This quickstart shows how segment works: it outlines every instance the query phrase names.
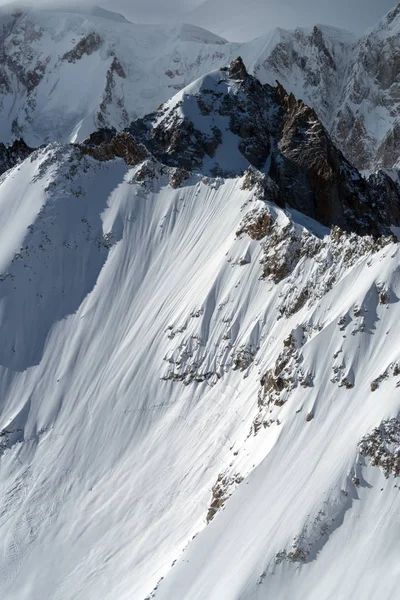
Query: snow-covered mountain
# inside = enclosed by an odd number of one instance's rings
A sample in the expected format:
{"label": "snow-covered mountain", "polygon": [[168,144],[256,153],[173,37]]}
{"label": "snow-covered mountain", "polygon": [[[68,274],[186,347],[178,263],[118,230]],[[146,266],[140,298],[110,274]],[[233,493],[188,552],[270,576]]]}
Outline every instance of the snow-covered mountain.
{"label": "snow-covered mountain", "polygon": [[211,33],[192,26],[161,27],[132,24],[107,11],[93,10],[89,12],[61,7],[57,10],[31,8],[24,10],[13,7],[0,14],[1,65],[0,72],[0,110],[1,118],[0,139],[5,142],[15,137],[22,137],[33,146],[50,141],[70,141],[81,140],[102,125],[124,128],[137,115],[142,116],[154,109],[190,81],[226,61],[226,55],[220,52],[226,41]]}
{"label": "snow-covered mountain", "polygon": [[359,168],[372,168],[377,166],[392,167],[400,160],[400,96],[399,92],[400,80],[400,3],[395,8],[380,20],[378,24],[359,41],[353,58],[349,65],[342,89],[342,94],[331,130],[335,138],[346,154]]}
{"label": "snow-covered mountain", "polygon": [[[0,591],[3,600],[306,600],[393,600],[399,584],[398,552],[400,499],[400,301],[400,182],[397,145],[397,38],[399,6],[358,42],[350,34],[324,26],[290,32],[278,30],[244,45],[234,44],[196,27],[139,26],[99,8],[18,9],[15,5],[0,13],[0,491]],[[383,166],[366,180],[358,171]]]}
{"label": "snow-covered mountain", "polygon": [[5,170],[0,179],[0,478],[1,493],[0,580],[4,600],[52,599],[127,600],[351,599],[392,600],[398,585],[400,401],[399,301],[400,293],[400,251],[396,227],[400,204],[397,171],[382,171],[366,181],[335,147],[314,111],[279,86],[263,85],[248,73],[241,58],[226,68],[212,72],[186,87],[151,115],[138,120],[122,133],[102,128],[80,144],[51,144],[33,151],[21,142],[0,151]]}
{"label": "snow-covered mountain", "polygon": [[5,143],[21,136],[32,146],[55,140],[62,142],[79,141],[101,126],[123,129],[133,120],[154,110],[178,91],[200,76],[227,64],[238,55],[242,56],[249,71],[263,83],[274,84],[276,79],[290,92],[314,108],[342,151],[359,169],[372,170],[378,166],[393,167],[399,158],[398,129],[399,100],[397,90],[398,69],[399,7],[395,8],[358,42],[350,33],[326,26],[288,31],[277,29],[253,41],[242,44],[231,43],[205,30],[190,25],[170,26],[146,26],[130,23],[121,16],[108,11],[61,4],[58,9],[5,7],[0,14],[1,65],[0,70],[0,140]]}

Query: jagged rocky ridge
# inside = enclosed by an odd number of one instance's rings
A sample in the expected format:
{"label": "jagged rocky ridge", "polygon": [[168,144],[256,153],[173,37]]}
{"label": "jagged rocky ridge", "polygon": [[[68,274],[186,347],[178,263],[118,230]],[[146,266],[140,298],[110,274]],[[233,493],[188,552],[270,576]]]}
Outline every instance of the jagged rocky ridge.
{"label": "jagged rocky ridge", "polygon": [[[192,172],[208,176],[237,177],[247,171],[245,185],[256,186],[259,197],[283,207],[291,207],[327,226],[338,226],[343,229],[376,236],[391,233],[391,226],[400,226],[400,187],[395,174],[382,169],[365,180],[336,147],[314,110],[290,94],[278,82],[275,87],[261,83],[248,73],[240,56],[226,68],[222,68],[200,79],[180,92],[156,112],[135,121],[122,134],[113,129],[103,128],[92,134],[78,146],[82,152],[102,161],[123,158],[128,165],[134,166],[150,156],[165,166],[174,168],[173,184],[178,188]],[[34,152],[20,139],[9,147],[1,146],[0,173],[4,172]]]}
{"label": "jagged rocky ridge", "polygon": [[97,159],[108,160],[116,156],[125,157],[127,164],[135,165],[150,154],[162,163],[175,168],[180,172],[179,181],[184,181],[190,171],[205,175],[235,177],[247,170],[249,184],[256,181],[260,196],[279,205],[294,208],[327,226],[337,225],[344,229],[375,235],[390,233],[390,226],[400,224],[400,189],[387,172],[381,171],[366,181],[336,147],[314,110],[290,94],[279,83],[274,87],[262,84],[248,73],[242,59],[238,57],[226,68],[222,68],[190,85],[154,113],[132,123],[125,133],[104,129],[90,136],[80,147]]}

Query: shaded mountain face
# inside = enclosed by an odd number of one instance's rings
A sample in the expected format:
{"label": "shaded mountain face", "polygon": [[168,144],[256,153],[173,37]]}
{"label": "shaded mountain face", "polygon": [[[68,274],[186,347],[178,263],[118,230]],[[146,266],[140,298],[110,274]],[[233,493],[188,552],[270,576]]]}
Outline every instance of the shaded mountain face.
{"label": "shaded mountain face", "polygon": [[377,166],[392,167],[398,162],[400,153],[400,54],[399,50],[400,38],[400,3],[379,21],[377,25],[360,40],[356,47],[354,56],[348,65],[347,73],[342,85],[342,93],[332,125],[332,132],[337,143],[342,147],[346,154],[359,168],[372,169]]}
{"label": "shaded mountain face", "polygon": [[[194,82],[155,112],[132,123],[123,136],[112,130],[101,130],[83,143],[82,147],[93,156],[104,160],[117,156],[125,157],[128,164],[137,164],[147,153],[162,163],[181,171],[181,179],[193,172],[208,176],[234,177],[239,176],[249,169],[256,173],[265,198],[281,206],[291,207],[327,226],[337,225],[344,229],[375,235],[390,232],[390,226],[400,224],[400,208],[397,185],[382,174],[379,178],[367,182],[336,147],[314,111],[285,90],[280,84],[274,87],[262,84],[248,73],[242,59],[238,57],[226,68],[220,69]],[[386,187],[390,193],[391,203],[385,200]]]}
{"label": "shaded mountain face", "polygon": [[4,144],[0,144],[0,175],[12,168],[17,164],[25,160],[33,151],[33,149],[26,145],[24,141],[21,139],[16,141],[9,146],[5,146]]}

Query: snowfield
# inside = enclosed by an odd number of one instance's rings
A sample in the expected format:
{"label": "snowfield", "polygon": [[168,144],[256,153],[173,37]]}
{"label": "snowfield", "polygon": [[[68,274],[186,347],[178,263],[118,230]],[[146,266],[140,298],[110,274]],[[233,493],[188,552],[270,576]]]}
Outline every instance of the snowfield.
{"label": "snowfield", "polygon": [[[81,154],[76,147],[53,145],[40,150],[2,177],[0,184],[0,284],[1,498],[0,576],[2,597],[8,600],[54,599],[157,600],[319,599],[393,599],[399,579],[398,555],[400,486],[395,476],[398,463],[399,421],[394,421],[391,439],[373,431],[383,422],[399,417],[399,337],[400,255],[398,243],[388,238],[379,244],[325,228],[294,211],[287,212],[258,200],[254,189],[247,189],[246,178],[216,179],[192,175],[179,190],[170,186],[170,170],[151,159],[131,169],[121,159],[102,163]],[[257,240],[242,229],[260,214],[267,215],[280,242],[275,245],[273,235]],[[292,268],[289,276],[262,276],[265,257]],[[308,250],[292,260],[284,237],[289,227]],[[372,433],[376,442],[358,446],[363,437]],[[313,282],[303,303],[299,292]]]}

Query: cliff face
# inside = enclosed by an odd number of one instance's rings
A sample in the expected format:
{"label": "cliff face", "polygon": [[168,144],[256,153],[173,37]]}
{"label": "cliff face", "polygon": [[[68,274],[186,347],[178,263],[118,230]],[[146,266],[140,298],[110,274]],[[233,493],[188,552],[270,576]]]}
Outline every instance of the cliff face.
{"label": "cliff face", "polygon": [[337,107],[335,120],[332,124],[332,135],[349,159],[361,169],[372,169],[378,166],[393,167],[399,159],[400,144],[399,139],[400,95],[400,56],[399,52],[400,32],[400,5],[396,6],[363,38],[358,43],[352,60],[348,66],[348,71],[343,83],[341,97]]}

